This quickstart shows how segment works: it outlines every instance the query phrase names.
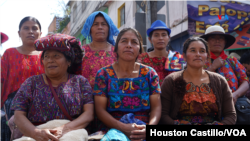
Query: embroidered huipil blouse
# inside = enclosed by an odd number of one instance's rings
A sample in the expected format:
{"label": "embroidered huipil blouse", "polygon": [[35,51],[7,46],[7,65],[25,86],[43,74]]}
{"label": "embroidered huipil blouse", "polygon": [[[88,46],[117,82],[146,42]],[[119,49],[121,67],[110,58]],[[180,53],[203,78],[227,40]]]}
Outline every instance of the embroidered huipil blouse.
{"label": "embroidered huipil blouse", "polygon": [[[53,96],[50,86],[45,83],[42,75],[37,75],[28,78],[21,86],[14,99],[13,100],[11,109],[21,111],[27,112],[27,118],[32,122],[46,122],[55,119],[68,119],[63,113],[57,103]],[[92,89],[87,79],[80,75],[74,75],[70,74],[67,82],[63,82],[54,88],[61,102],[72,118],[76,118],[83,113],[83,104],[92,104],[93,100]]]}
{"label": "embroidered huipil blouse", "polygon": [[182,103],[179,110],[178,115],[180,119],[188,121],[192,123],[198,123],[202,124],[207,123],[211,123],[217,118],[215,118],[218,114],[218,107],[216,103],[216,96],[215,96],[213,91],[210,87],[210,84],[204,83],[199,86],[194,85],[192,82],[188,82],[186,86],[186,92],[183,98]]}
{"label": "embroidered huipil blouse", "polygon": [[82,66],[82,75],[86,78],[87,78],[92,88],[94,87],[94,84],[97,71],[103,67],[107,66],[108,65],[113,64],[116,60],[116,56],[114,52],[114,48],[112,45],[111,51],[107,51],[103,50],[95,51],[91,50],[90,46],[87,44],[82,47],[85,51],[85,55],[83,59]]}
{"label": "embroidered huipil blouse", "polygon": [[183,69],[183,64],[185,64],[184,59],[183,61],[183,56],[178,52],[169,51],[168,57],[149,57],[148,53],[143,53],[139,55],[137,61],[148,66],[152,67],[157,73],[159,77],[159,81],[160,85],[161,85],[165,77],[172,73],[173,72],[178,71]]}
{"label": "embroidered huipil blouse", "polygon": [[100,96],[107,97],[108,99],[107,111],[115,118],[118,120],[124,115],[128,113],[134,113],[135,117],[136,118],[146,123],[149,123],[150,101],[150,96],[161,93],[158,76],[154,69],[151,68],[151,67],[140,64],[139,77],[135,78],[122,78],[118,79],[116,74],[111,64],[110,65],[101,69],[97,73],[93,92],[95,96]]}

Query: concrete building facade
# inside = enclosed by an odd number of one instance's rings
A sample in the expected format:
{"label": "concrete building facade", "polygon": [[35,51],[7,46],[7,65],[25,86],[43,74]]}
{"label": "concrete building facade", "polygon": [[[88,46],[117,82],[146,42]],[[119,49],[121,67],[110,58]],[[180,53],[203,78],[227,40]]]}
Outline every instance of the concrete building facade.
{"label": "concrete building facade", "polygon": [[[103,11],[107,13],[113,21],[120,31],[121,30],[126,27],[135,27],[135,20],[136,22],[135,16],[136,12],[145,13],[143,10],[141,10],[136,1],[108,1],[102,0],[104,1],[70,1],[67,5],[71,6],[70,35],[74,36],[80,39],[83,44],[88,43],[81,34],[82,28],[88,16],[95,11]],[[161,8],[156,14],[161,14],[165,15],[165,22],[167,26],[171,28],[171,45],[172,49],[177,51],[182,52],[182,44],[189,36],[187,30],[188,30],[187,11],[187,1],[168,1],[166,0]]]}

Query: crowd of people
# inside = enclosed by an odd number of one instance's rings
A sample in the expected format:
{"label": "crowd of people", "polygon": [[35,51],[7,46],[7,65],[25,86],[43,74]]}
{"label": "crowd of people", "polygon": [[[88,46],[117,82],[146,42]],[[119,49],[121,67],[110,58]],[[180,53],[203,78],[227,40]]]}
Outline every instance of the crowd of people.
{"label": "crowd of people", "polygon": [[[160,20],[155,21],[147,31],[148,38],[153,47],[152,51],[144,53],[142,38],[140,34],[136,29],[128,27],[119,31],[109,16],[105,12],[97,11],[88,16],[81,32],[85,38],[90,40],[90,44],[82,45],[80,41],[74,37],[62,34],[53,34],[41,38],[41,25],[35,17],[26,17],[21,20],[18,33],[22,41],[22,46],[7,49],[1,59],[1,110],[7,114],[1,118],[1,141],[7,141],[18,138],[13,136],[13,131],[9,128],[11,116],[14,118],[13,122],[21,135],[33,138],[38,141],[52,140],[57,141],[63,136],[75,130],[83,129],[88,132],[88,136],[104,135],[108,133],[117,136],[123,135],[133,141],[146,139],[146,125],[232,125],[236,124],[236,115],[235,104],[238,98],[245,95],[250,98],[249,80],[250,72],[250,53],[244,54],[239,61],[235,57],[231,57],[225,54],[224,50],[232,45],[235,41],[234,37],[225,33],[224,29],[219,26],[211,26],[207,28],[205,34],[199,37],[191,37],[184,42],[182,54],[167,49],[171,36],[171,30]],[[40,129],[36,127],[47,122],[66,118],[69,122],[55,128]],[[117,36],[116,41],[113,36]]]}

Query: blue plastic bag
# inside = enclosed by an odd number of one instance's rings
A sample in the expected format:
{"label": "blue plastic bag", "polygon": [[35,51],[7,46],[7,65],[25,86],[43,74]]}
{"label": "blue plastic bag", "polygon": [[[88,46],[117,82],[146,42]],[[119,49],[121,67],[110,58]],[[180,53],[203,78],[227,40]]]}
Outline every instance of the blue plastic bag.
{"label": "blue plastic bag", "polygon": [[[101,140],[102,141],[130,141],[130,140],[125,134],[120,131],[116,129],[113,128],[111,129],[105,134]],[[134,123],[138,125],[145,125],[147,124],[142,121],[138,119],[134,118],[134,114],[132,113],[130,113],[125,115],[119,120],[123,123],[129,124],[130,123]]]}
{"label": "blue plastic bag", "polygon": [[101,140],[102,141],[130,141],[130,140],[125,134],[120,131],[116,129],[113,128],[111,129],[105,134]]}

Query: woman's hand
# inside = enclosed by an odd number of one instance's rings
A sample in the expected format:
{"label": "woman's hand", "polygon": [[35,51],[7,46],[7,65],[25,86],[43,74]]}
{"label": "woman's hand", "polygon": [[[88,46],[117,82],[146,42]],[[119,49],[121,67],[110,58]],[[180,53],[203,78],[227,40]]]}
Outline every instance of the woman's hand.
{"label": "woman's hand", "polygon": [[233,99],[234,105],[235,105],[238,98],[238,95],[237,95],[233,93]]}
{"label": "woman's hand", "polygon": [[54,135],[53,135],[56,131],[57,130],[42,129],[35,129],[35,132],[33,137],[31,137],[37,141],[46,141],[50,140],[55,141],[59,141],[59,139]]}
{"label": "woman's hand", "polygon": [[245,95],[249,88],[249,85],[247,81],[243,81],[239,86],[239,88],[235,91],[232,93],[234,105],[236,104],[238,98],[243,96],[244,95]]}
{"label": "woman's hand", "polygon": [[120,127],[121,130],[129,139],[132,134],[132,131],[137,130],[137,127],[136,129],[135,124],[124,124],[123,127]]}
{"label": "woman's hand", "polygon": [[220,67],[223,66],[224,62],[224,60],[220,57],[218,57],[218,58],[214,60],[211,66],[211,69],[214,71]]}
{"label": "woman's hand", "polygon": [[53,135],[59,139],[60,138],[65,134],[71,131],[68,127],[67,129],[67,126],[63,125],[61,126],[50,130],[50,132],[53,132]]}
{"label": "woman's hand", "polygon": [[132,131],[130,138],[131,138],[131,141],[139,141],[147,139],[146,138],[146,125],[140,125],[134,124],[137,129],[137,130]]}

